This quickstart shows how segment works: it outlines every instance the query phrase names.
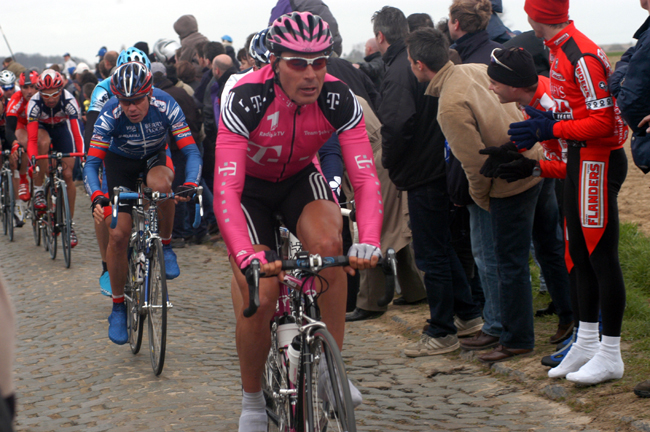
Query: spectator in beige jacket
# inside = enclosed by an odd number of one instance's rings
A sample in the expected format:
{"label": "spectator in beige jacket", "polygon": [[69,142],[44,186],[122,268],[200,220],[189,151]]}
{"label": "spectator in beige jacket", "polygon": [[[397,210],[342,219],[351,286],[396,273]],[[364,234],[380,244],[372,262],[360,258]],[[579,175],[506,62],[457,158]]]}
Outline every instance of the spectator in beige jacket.
{"label": "spectator in beige jacket", "polygon": [[[448,43],[442,32],[426,27],[408,35],[407,44],[411,68],[420,82],[430,81],[425,94],[439,98],[438,121],[453,153],[461,163],[469,182],[470,195],[476,204],[489,211],[492,217],[492,238],[484,236],[476,241],[493,242],[497,260],[499,284],[501,322],[503,327],[498,346],[492,351],[479,356],[479,360],[488,363],[503,361],[519,355],[531,354],[534,347],[534,334],[531,287],[528,261],[535,207],[541,188],[540,178],[533,177],[508,183],[504,180],[488,178],[481,174],[480,170],[487,157],[478,152],[488,147],[500,146],[509,141],[508,130],[509,124],[520,120],[524,117],[514,103],[502,105],[495,94],[490,91],[486,65],[478,64],[454,65],[449,59]],[[527,158],[539,159],[541,155],[540,147],[538,143],[524,154]]]}

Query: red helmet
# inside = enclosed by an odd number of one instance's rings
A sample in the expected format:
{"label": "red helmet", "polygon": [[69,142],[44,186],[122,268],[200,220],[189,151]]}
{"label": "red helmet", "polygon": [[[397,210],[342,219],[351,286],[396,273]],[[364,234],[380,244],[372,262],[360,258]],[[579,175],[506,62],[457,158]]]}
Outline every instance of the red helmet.
{"label": "red helmet", "polygon": [[58,89],[63,87],[64,83],[62,75],[58,72],[51,69],[47,69],[41,74],[36,83],[36,87],[39,91],[46,90],[54,89]]}
{"label": "red helmet", "polygon": [[19,78],[19,84],[21,87],[25,85],[35,85],[37,82],[39,78],[39,73],[36,71],[32,71],[28,72],[28,75],[26,71],[22,72]]}

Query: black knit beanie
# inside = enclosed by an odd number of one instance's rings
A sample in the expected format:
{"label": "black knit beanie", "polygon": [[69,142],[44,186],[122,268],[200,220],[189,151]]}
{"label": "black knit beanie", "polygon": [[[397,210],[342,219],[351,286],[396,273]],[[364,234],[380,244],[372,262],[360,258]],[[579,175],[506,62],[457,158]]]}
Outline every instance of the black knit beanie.
{"label": "black knit beanie", "polygon": [[488,66],[488,75],[495,81],[509,86],[521,88],[528,87],[534,85],[538,82],[538,78],[534,62],[531,54],[523,48],[518,47],[514,47],[509,49],[503,49],[497,48],[492,52],[490,62]]}

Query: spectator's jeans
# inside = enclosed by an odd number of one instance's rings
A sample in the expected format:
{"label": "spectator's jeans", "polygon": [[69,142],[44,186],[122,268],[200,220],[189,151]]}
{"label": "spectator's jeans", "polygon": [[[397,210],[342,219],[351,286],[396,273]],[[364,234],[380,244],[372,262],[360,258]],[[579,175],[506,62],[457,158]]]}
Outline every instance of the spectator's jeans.
{"label": "spectator's jeans", "polygon": [[456,254],[451,246],[451,237],[449,227],[449,197],[447,193],[446,179],[443,178],[416,188],[408,190],[408,203],[416,264],[419,269],[425,273],[425,286],[430,312],[428,335],[434,337],[443,337],[457,332],[453,321],[454,313],[462,320],[469,320],[480,316],[480,310],[473,302],[469,285],[464,271]]}
{"label": "spectator's jeans", "polygon": [[501,311],[499,291],[499,282],[496,257],[494,246],[492,223],[492,218],[489,212],[474,204],[467,205],[470,215],[470,230],[472,250],[478,271],[485,298],[485,303],[483,310],[484,325],[482,331],[491,336],[500,337],[502,331],[501,318]]}
{"label": "spectator's jeans", "polygon": [[535,248],[535,254],[545,279],[546,285],[559,317],[560,324],[569,324],[573,319],[570,295],[570,283],[564,255],[565,249],[560,223],[558,206],[555,191],[555,180],[549,178],[544,180],[535,211],[533,230],[533,241]]}
{"label": "spectator's jeans", "polygon": [[492,224],[499,279],[499,290],[501,309],[501,322],[503,329],[500,339],[500,343],[507,348],[520,349],[534,349],[534,332],[532,298],[529,264],[530,245],[538,197],[542,188],[542,182],[521,193],[507,198],[490,198],[490,213],[492,217]]}

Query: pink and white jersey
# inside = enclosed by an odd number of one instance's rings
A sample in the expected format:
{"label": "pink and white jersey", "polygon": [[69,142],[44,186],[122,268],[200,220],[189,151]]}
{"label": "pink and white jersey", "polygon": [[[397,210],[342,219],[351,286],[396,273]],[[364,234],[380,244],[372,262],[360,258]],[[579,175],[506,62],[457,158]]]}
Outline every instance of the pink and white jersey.
{"label": "pink and white jersey", "polygon": [[319,149],[334,132],[338,134],[344,161],[354,189],[357,202],[360,242],[380,246],[380,237],[383,214],[383,206],[379,181],[376,172],[373,154],[366,131],[362,108],[348,86],[330,75],[326,75],[324,84],[317,102],[301,106],[295,104],[274,81],[274,73],[269,65],[242,78],[228,94],[223,104],[216,145],[214,185],[214,209],[229,252],[234,255],[238,263],[253,252],[245,218],[240,202],[246,175],[273,182],[282,181],[296,174],[313,162]]}

